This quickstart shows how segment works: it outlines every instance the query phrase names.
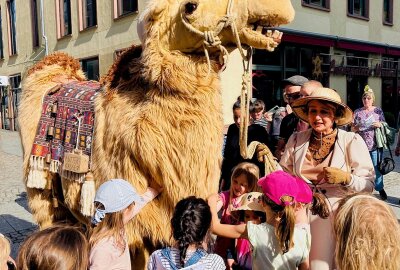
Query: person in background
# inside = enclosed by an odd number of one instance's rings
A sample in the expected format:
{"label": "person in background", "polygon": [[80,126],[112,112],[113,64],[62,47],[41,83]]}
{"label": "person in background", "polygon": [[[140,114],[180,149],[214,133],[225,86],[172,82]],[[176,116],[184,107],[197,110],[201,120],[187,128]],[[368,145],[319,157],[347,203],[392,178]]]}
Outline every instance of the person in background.
{"label": "person in background", "polygon": [[399,130],[398,139],[397,137],[397,142],[395,150],[395,155],[398,156],[400,155],[400,132]]}
{"label": "person in background", "polygon": [[[226,139],[222,165],[221,172],[220,187],[220,191],[229,190],[231,182],[231,175],[234,167],[240,163],[245,161],[255,164],[259,167],[260,172],[264,172],[265,168],[263,163],[258,161],[256,153],[252,159],[245,160],[240,154],[239,137],[240,118],[241,112],[240,101],[236,101],[233,106],[232,110],[233,114],[234,123],[229,126]],[[261,143],[268,144],[269,140],[269,136],[265,128],[261,127],[260,125],[250,124],[248,128],[248,138],[247,143],[249,144],[253,141],[257,141]]]}
{"label": "person in background", "polygon": [[207,244],[206,237],[209,232],[211,221],[211,215],[210,208],[205,200],[191,196],[178,202],[175,208],[171,221],[172,234],[175,242],[174,246],[157,250],[151,254],[147,268],[149,270],[173,270],[180,269],[201,270],[206,269],[225,270],[225,264],[222,258],[216,254],[211,254],[207,253]]}
{"label": "person in background", "polygon": [[86,237],[80,230],[75,227],[60,224],[35,232],[26,239],[20,248],[17,260],[17,269],[20,270],[44,269],[49,270],[87,270],[89,261],[88,250],[88,243]]}
{"label": "person in background", "polygon": [[284,100],[288,103],[288,114],[283,118],[280,126],[279,139],[276,146],[275,155],[278,159],[280,159],[285,147],[285,145],[290,136],[296,131],[298,124],[299,120],[292,111],[291,107],[290,107],[293,101],[301,97],[300,91],[305,82],[308,82],[308,79],[304,77],[299,75],[295,75],[286,79],[282,81],[283,89]]}
{"label": "person in background", "polygon": [[400,269],[400,227],[396,216],[390,207],[384,202],[368,194],[352,194],[340,200],[337,212],[334,221],[334,232],[336,239],[335,258],[337,269],[344,270],[352,270],[356,269],[371,270],[378,270],[382,269],[389,270],[396,270]]}
{"label": "person in background", "polygon": [[[316,192],[323,194],[329,206],[330,213],[335,211],[335,203],[347,194],[360,191],[373,192],[374,169],[364,141],[358,134],[341,130],[338,126],[350,123],[353,117],[351,109],[341,101],[339,94],[331,88],[317,88],[310,96],[299,99],[292,103],[293,112],[301,119],[308,122],[312,128],[305,131],[294,133],[289,139],[279,164],[285,171],[302,179]],[[334,269],[334,257],[335,241],[332,232],[333,218],[331,214],[328,219],[324,219],[319,216],[313,214],[309,216],[312,239],[310,258],[311,269],[320,270]]]}
{"label": "person in background", "polygon": [[250,115],[252,119],[252,123],[255,124],[262,126],[269,134],[270,126],[270,121],[273,119],[267,119],[265,116],[265,105],[263,101],[261,100],[257,100],[251,104],[250,107]]}
{"label": "person in background", "polygon": [[385,122],[385,118],[382,109],[378,107],[374,106],[375,98],[373,90],[367,85],[364,90],[362,97],[363,107],[355,110],[353,123],[352,130],[360,135],[364,140],[368,148],[371,159],[375,169],[375,190],[379,192],[381,199],[385,200],[387,199],[387,195],[384,189],[384,185],[383,176],[379,171],[377,167],[378,165],[378,159],[382,158],[383,152],[383,148],[377,148],[375,137],[375,129],[381,127],[381,122]]}

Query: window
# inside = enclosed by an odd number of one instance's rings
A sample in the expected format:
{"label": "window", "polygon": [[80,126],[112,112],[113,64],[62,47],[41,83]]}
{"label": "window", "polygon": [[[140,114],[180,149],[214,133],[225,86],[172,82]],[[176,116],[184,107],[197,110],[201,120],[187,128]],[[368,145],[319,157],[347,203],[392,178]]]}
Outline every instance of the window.
{"label": "window", "polygon": [[70,0],[56,0],[56,11],[57,31],[57,38],[61,38],[72,33],[71,20],[71,9]]}
{"label": "window", "polygon": [[32,29],[32,41],[33,47],[37,47],[40,45],[39,42],[39,38],[38,21],[37,4],[37,0],[31,0],[31,11]]}
{"label": "window", "polygon": [[97,17],[96,0],[80,0],[79,2],[78,0],[79,16],[79,27],[80,31],[84,30],[84,29],[92,27],[97,25]]}
{"label": "window", "polygon": [[114,18],[116,18],[138,11],[138,1],[136,0],[114,0]]}
{"label": "window", "polygon": [[330,0],[302,0],[302,5],[305,6],[313,8],[327,10],[329,11],[330,7]]}
{"label": "window", "polygon": [[387,25],[393,25],[393,0],[384,0],[383,3],[383,23]]}
{"label": "window", "polygon": [[364,19],[368,19],[369,17],[369,0],[348,0],[348,15],[354,17],[362,18]]}
{"label": "window", "polygon": [[17,54],[16,33],[16,9],[15,0],[11,0],[7,1],[7,9],[8,29],[8,37],[9,43],[8,41],[9,49],[9,55],[11,56]]}
{"label": "window", "polygon": [[98,57],[94,57],[92,58],[84,59],[80,60],[80,62],[82,69],[85,73],[88,80],[99,80],[99,61]]}
{"label": "window", "polygon": [[1,10],[1,6],[0,9],[0,59],[4,59],[4,52],[3,47],[4,47],[3,43],[2,32],[2,21]]}

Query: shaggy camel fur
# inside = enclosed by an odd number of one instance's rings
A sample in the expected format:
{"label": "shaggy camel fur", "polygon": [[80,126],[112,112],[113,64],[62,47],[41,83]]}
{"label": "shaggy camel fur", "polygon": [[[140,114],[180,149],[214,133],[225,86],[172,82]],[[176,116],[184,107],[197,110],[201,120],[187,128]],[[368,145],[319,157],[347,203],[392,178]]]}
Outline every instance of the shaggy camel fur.
{"label": "shaggy camel fur", "polygon": [[[234,4],[230,21],[234,21],[241,43],[263,49],[273,50],[281,40],[278,32],[261,33],[259,26],[275,26],[289,22],[293,19],[294,11],[289,0],[150,0],[143,17],[142,26],[143,41],[142,48],[133,47],[123,54],[104,79],[103,92],[97,96],[95,103],[95,127],[92,170],[97,187],[109,178],[122,178],[131,182],[139,192],[143,192],[152,180],[164,186],[164,190],[159,197],[143,209],[135,219],[129,223],[127,231],[136,269],[144,268],[149,253],[161,244],[171,244],[169,222],[175,203],[189,194],[205,198],[208,194],[216,192],[220,173],[222,134],[223,129],[221,92],[219,82],[220,66],[217,62],[220,47],[208,48],[212,64],[207,63],[204,53],[202,36],[186,27],[185,23],[202,32],[214,30],[227,13],[228,4]],[[23,84],[23,98],[21,102],[19,119],[24,150],[24,170],[26,178],[29,170],[29,156],[40,115],[42,96],[60,82],[85,79],[80,70],[73,70],[74,62],[70,59],[66,62],[63,54],[55,54],[45,58],[30,71]],[[66,207],[53,208],[50,202],[50,190],[28,189],[29,205],[36,220],[42,228],[58,220],[67,218],[67,208],[81,221],[85,222],[85,218],[79,213],[80,184],[61,178]],[[231,50],[237,38],[230,28],[231,22],[218,31],[221,44]],[[48,178],[58,178],[59,176],[44,172]]]}

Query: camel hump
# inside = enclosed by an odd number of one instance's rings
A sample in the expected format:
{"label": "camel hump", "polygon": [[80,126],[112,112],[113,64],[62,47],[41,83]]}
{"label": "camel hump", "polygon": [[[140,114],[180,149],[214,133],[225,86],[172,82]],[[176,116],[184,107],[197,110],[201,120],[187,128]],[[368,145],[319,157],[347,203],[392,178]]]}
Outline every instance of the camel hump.
{"label": "camel hump", "polygon": [[130,68],[135,59],[137,60],[140,58],[142,51],[141,45],[133,45],[125,50],[116,60],[110,68],[107,74],[101,80],[101,85],[109,84],[109,88],[114,89],[119,85],[120,81],[127,81],[131,79]]}

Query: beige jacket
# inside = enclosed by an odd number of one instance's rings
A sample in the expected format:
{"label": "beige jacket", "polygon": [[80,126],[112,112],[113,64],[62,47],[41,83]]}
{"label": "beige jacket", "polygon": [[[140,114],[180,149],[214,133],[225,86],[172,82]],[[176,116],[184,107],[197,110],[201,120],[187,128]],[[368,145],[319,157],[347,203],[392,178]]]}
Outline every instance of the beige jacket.
{"label": "beige jacket", "polygon": [[[338,133],[334,148],[330,166],[351,172],[352,178],[351,182],[347,186],[347,188],[358,192],[363,191],[368,192],[372,192],[374,187],[375,174],[373,165],[366,145],[364,141],[359,135],[352,132],[348,132],[338,129]],[[302,167],[309,144],[309,140],[311,135],[312,129],[310,129],[305,131],[293,134],[289,139],[286,145],[284,153],[280,160],[280,164],[284,170],[303,179],[309,183],[311,182],[302,175]],[[317,186],[323,188],[332,188],[334,185],[327,183]]]}

